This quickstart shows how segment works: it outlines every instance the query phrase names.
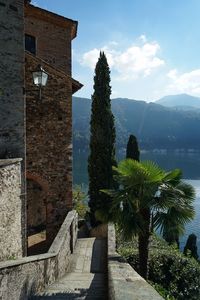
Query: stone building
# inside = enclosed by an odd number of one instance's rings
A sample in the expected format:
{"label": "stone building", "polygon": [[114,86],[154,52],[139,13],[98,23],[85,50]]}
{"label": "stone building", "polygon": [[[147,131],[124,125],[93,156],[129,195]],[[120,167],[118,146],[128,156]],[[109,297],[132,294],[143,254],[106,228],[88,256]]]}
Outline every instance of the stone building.
{"label": "stone building", "polygon": [[[24,254],[25,252],[25,230],[27,224],[28,235],[46,228],[47,234],[47,245],[51,243],[64,219],[67,213],[72,207],[72,95],[83,86],[71,77],[71,44],[77,33],[77,22],[32,5],[27,1],[17,1],[0,0],[0,25],[4,28],[0,32],[1,45],[0,50],[0,59],[3,64],[3,71],[0,75],[0,104],[2,108],[0,122],[0,159],[21,157],[23,159],[22,166],[22,195],[26,194],[22,202],[22,228],[24,239]],[[33,84],[32,74],[37,68],[39,64],[48,74],[47,84],[42,90],[40,99],[38,87]]]}
{"label": "stone building", "polygon": [[[21,192],[22,206],[21,213],[22,217],[21,219],[23,254],[26,254],[26,212],[25,195],[25,100],[23,91],[24,83],[24,4],[24,0],[19,0],[15,1],[11,0],[1,0],[0,3],[0,158],[22,158],[22,170],[21,177],[22,181]],[[0,204],[1,206],[5,204],[5,200],[1,192],[0,194]],[[9,235],[5,238],[9,239]]]}
{"label": "stone building", "polygon": [[[46,223],[47,235],[48,242],[51,242],[63,221],[67,213],[72,207],[72,94],[83,86],[71,77],[71,42],[76,37],[77,29],[77,22],[60,16],[29,4],[25,6],[25,46],[26,50],[25,59],[26,122],[26,173],[27,181],[28,229],[33,229],[39,227],[44,228]],[[32,78],[32,72],[36,69],[38,65],[41,65],[49,75],[46,87],[42,90],[42,98],[38,99],[38,91],[34,86]]]}

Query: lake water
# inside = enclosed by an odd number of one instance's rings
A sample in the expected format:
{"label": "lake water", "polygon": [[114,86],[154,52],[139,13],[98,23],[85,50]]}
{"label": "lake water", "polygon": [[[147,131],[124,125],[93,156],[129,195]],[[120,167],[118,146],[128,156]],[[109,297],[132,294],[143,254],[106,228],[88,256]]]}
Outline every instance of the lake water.
{"label": "lake water", "polygon": [[[186,225],[185,231],[185,235],[180,239],[180,247],[182,250],[185,245],[187,238],[189,234],[194,233],[197,237],[197,242],[199,257],[200,255],[200,153],[196,153],[172,152],[168,153],[163,151],[162,153],[149,152],[141,153],[141,160],[152,160],[156,162],[161,167],[166,170],[170,170],[176,168],[180,168],[183,172],[183,178],[195,188],[196,194],[196,199],[194,205],[196,214],[194,220]],[[78,153],[74,151],[73,164],[73,181],[74,185],[82,185],[83,190],[87,191],[88,186],[87,163],[87,158],[88,154],[85,152]],[[125,155],[122,151],[118,155],[118,160],[124,159]]]}

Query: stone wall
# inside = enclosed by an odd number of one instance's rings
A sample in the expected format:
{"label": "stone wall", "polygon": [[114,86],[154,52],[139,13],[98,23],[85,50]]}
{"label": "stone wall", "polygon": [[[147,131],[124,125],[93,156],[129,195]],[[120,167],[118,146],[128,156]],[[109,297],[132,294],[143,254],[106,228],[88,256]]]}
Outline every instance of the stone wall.
{"label": "stone wall", "polygon": [[[39,185],[43,194],[42,199],[36,197],[32,188],[27,190],[27,203],[31,206],[31,202],[35,202],[36,206],[38,201],[42,201],[47,208],[47,238],[50,243],[55,236],[68,211],[72,209],[72,116],[72,101],[71,97],[72,93],[72,85],[71,78],[64,73],[55,69],[51,66],[33,55],[26,53],[26,123],[27,129],[26,133],[27,169],[27,180],[35,181],[36,184]],[[42,91],[42,100],[38,98],[39,93],[38,89],[33,85],[32,78],[32,71],[35,70],[38,64],[42,65],[49,75],[47,85]],[[42,204],[38,203],[38,208]]]}
{"label": "stone wall", "polygon": [[21,165],[20,163],[21,159],[9,159],[5,160],[0,160],[0,261],[4,260],[22,257],[22,243],[21,220]]}
{"label": "stone wall", "polygon": [[27,207],[28,235],[30,235],[39,232],[46,229],[46,220],[47,222],[46,213],[46,204],[47,200],[46,198],[47,196],[41,185],[36,181],[32,179],[27,178],[27,184],[28,198]]}
{"label": "stone wall", "polygon": [[[36,55],[50,64],[61,70],[67,74],[71,76],[71,33],[72,29],[73,21],[65,22],[66,21],[60,22],[62,24],[57,24],[56,20],[60,17],[59,16],[28,4],[25,8],[25,33],[32,36],[36,38]],[[59,18],[62,19],[62,17]]]}
{"label": "stone wall", "polygon": [[66,273],[72,253],[74,249],[77,237],[77,225],[78,217],[76,211],[71,211],[67,216],[58,233],[48,253],[43,254],[20,259],[21,260],[9,261],[0,263],[0,299],[7,300],[28,300],[30,296],[38,292],[42,292],[45,287],[61,277]]}
{"label": "stone wall", "polygon": [[155,291],[151,285],[150,285],[127,263],[125,261],[120,255],[116,253],[116,246],[115,229],[113,224],[109,224],[108,229],[108,280],[109,300],[120,300],[124,299],[129,300],[163,300],[163,298]]}
{"label": "stone wall", "polygon": [[[0,158],[14,158],[19,157],[23,159],[22,164],[22,195],[25,195],[25,182],[24,178],[25,160],[25,128],[24,121],[25,115],[24,110],[24,97],[23,93],[24,81],[24,17],[24,0],[0,0],[0,62],[1,66],[0,79]],[[25,234],[26,230],[25,225],[26,224],[25,215],[23,215],[22,224],[24,234],[23,238],[24,250],[25,255]],[[23,203],[23,211],[25,211],[26,204],[24,198]]]}

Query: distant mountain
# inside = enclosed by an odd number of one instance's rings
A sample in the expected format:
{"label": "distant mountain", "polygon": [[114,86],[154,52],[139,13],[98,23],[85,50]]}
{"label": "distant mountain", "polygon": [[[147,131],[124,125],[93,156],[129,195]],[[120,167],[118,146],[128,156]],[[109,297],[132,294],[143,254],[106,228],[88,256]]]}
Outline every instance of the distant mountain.
{"label": "distant mountain", "polygon": [[181,94],[177,95],[172,95],[166,96],[154,102],[157,104],[159,104],[168,107],[175,107],[179,109],[189,110],[192,109],[196,108],[200,108],[200,99],[199,97],[195,97],[187,94]]}
{"label": "distant mountain", "polygon": [[[177,110],[154,103],[147,103],[144,101],[139,101],[120,98],[112,99],[112,110],[115,117],[115,122],[117,134],[117,145],[118,149],[125,148],[129,135],[133,134],[137,136],[141,148],[146,150],[159,149],[193,149],[200,150],[200,111],[196,110],[192,111]],[[74,149],[87,150],[89,145],[89,126],[91,110],[91,100],[86,98],[79,98],[73,97],[73,127]]]}

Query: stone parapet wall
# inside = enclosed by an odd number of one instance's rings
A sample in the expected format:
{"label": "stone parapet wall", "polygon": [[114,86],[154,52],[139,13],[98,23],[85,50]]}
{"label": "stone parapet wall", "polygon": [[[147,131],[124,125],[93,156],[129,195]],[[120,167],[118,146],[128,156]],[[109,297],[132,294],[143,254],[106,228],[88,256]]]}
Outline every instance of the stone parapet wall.
{"label": "stone parapet wall", "polygon": [[129,300],[163,300],[163,298],[136,272],[134,270],[116,251],[116,247],[115,230],[114,225],[109,224],[108,229],[108,280],[109,300],[120,300],[124,299]]}
{"label": "stone parapet wall", "polygon": [[30,296],[43,290],[48,285],[60,278],[66,273],[71,255],[74,249],[77,237],[78,223],[78,214],[74,211],[69,212],[62,225],[52,245],[47,253],[35,256],[32,256],[12,261],[8,261],[0,263],[0,299],[7,300],[28,300]]}
{"label": "stone parapet wall", "polygon": [[21,159],[6,159],[4,160],[0,160],[0,261],[9,259],[10,258],[17,258],[22,257],[22,240],[21,217],[21,210],[22,206],[21,199]]}

